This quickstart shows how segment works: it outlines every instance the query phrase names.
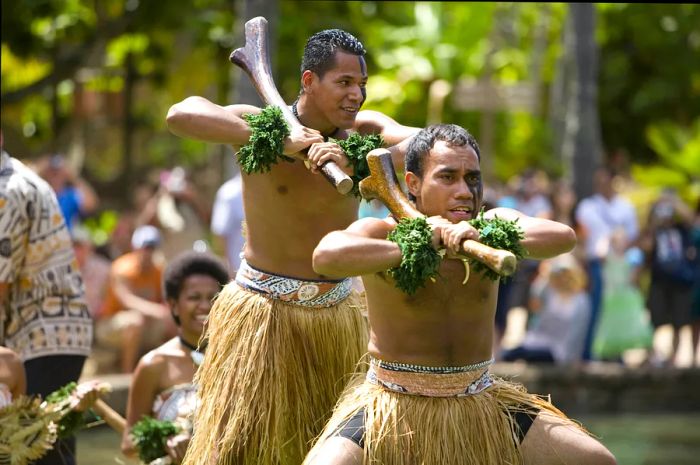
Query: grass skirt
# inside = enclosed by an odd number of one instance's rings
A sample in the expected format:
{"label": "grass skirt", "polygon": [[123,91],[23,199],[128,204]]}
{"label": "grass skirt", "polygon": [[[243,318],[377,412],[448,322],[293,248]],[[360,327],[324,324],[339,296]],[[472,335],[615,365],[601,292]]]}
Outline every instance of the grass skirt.
{"label": "grass skirt", "polygon": [[518,426],[513,417],[514,413],[519,411],[536,413],[541,410],[549,411],[560,417],[572,422],[546,399],[527,393],[522,385],[494,378],[494,385],[478,394],[462,397],[428,397],[394,392],[364,380],[363,376],[358,375],[339,402],[330,421],[304,463],[311,463],[325,440],[336,435],[337,430],[361,409],[365,408],[364,464],[401,465],[508,465],[522,464],[523,460],[518,447]]}
{"label": "grass skirt", "polygon": [[347,382],[358,369],[358,363],[366,351],[368,334],[366,322],[361,313],[361,301],[355,291],[335,306],[324,308],[309,308],[291,304],[240,288],[234,281],[225,287],[217,298],[211,311],[207,328],[208,342],[205,359],[194,380],[199,390],[200,403],[194,420],[194,433],[184,461],[184,465],[237,464],[284,465],[301,463],[313,440],[322,429]]}

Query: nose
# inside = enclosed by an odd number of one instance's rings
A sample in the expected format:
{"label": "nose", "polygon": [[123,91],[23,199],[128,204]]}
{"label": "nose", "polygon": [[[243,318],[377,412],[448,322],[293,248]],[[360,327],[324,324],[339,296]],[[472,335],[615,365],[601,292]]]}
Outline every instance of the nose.
{"label": "nose", "polygon": [[351,86],[351,90],[348,96],[349,99],[354,103],[359,103],[363,101],[364,99],[364,95],[363,88],[359,85],[353,85],[355,86]]}
{"label": "nose", "polygon": [[468,183],[463,179],[458,183],[456,184],[456,188],[455,197],[459,200],[470,200],[473,198],[473,194],[469,187]]}

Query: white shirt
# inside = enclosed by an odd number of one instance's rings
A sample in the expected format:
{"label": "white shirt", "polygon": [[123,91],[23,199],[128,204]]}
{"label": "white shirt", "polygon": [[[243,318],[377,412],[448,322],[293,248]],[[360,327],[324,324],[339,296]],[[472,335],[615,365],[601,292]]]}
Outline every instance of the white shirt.
{"label": "white shirt", "polygon": [[590,259],[601,258],[601,251],[608,250],[605,245],[616,228],[621,227],[625,230],[628,242],[638,237],[638,225],[635,210],[631,203],[618,195],[609,200],[600,194],[595,194],[583,199],[576,210],[576,218],[579,224],[585,228],[585,246],[586,256]]}
{"label": "white shirt", "polygon": [[231,267],[231,271],[234,272],[238,269],[241,259],[240,255],[243,249],[245,241],[242,230],[244,218],[242,191],[242,182],[240,174],[238,174],[218,188],[213,208],[211,224],[211,229],[214,234],[224,237],[226,242],[227,254],[227,258]]}

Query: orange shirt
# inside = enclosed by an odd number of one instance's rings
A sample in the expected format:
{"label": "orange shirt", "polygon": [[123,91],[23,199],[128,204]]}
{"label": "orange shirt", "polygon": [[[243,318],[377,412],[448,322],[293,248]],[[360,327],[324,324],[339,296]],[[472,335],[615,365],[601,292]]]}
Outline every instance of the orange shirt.
{"label": "orange shirt", "polygon": [[[133,293],[142,298],[154,302],[163,302],[162,285],[162,269],[159,265],[155,265],[149,270],[145,271],[140,268],[138,253],[134,252],[129,252],[115,260],[112,264],[110,273],[112,278],[117,277],[121,278]],[[103,318],[112,316],[118,312],[125,309],[124,304],[119,300],[113,288],[110,284],[107,291],[100,317]]]}

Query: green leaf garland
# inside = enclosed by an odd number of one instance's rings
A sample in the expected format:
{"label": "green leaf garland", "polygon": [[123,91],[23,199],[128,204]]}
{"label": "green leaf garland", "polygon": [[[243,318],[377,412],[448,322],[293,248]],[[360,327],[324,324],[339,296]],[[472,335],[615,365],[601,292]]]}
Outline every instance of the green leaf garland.
{"label": "green leaf garland", "polygon": [[329,139],[333,142],[337,143],[344,151],[348,159],[349,165],[353,167],[353,174],[351,177],[354,183],[351,193],[356,197],[360,197],[359,186],[359,182],[370,175],[369,168],[366,159],[367,154],[372,150],[382,147],[384,143],[383,137],[379,134],[361,135],[357,133],[353,133],[346,139],[343,140]]}
{"label": "green leaf garland", "polygon": [[[516,257],[519,260],[526,256],[526,251],[522,246],[520,242],[524,237],[524,233],[522,229],[518,224],[517,220],[508,220],[496,217],[485,219],[483,209],[476,218],[470,220],[470,224],[478,230],[480,235],[479,242],[496,249],[500,249],[512,252]],[[482,273],[487,279],[494,280],[501,278],[499,274],[489,268],[477,260],[469,259],[473,271]]]}
{"label": "green leaf garland", "polygon": [[272,166],[278,162],[279,157],[283,157],[284,139],[290,135],[290,130],[279,107],[273,106],[267,106],[258,114],[246,114],[242,117],[248,124],[252,132],[249,142],[239,149],[238,158],[241,169],[247,174],[268,172]]}
{"label": "green leaf garland", "polygon": [[134,442],[138,450],[139,457],[142,462],[147,463],[167,455],[166,448],[166,442],[168,438],[180,432],[180,427],[170,421],[161,421],[148,416],[143,416],[143,418],[132,427],[131,434],[134,438]]}
{"label": "green leaf garland", "polygon": [[[83,412],[74,411],[70,411],[61,417],[57,425],[57,434],[59,439],[64,439],[75,435],[78,430],[83,429],[86,425],[85,417]],[[77,388],[77,382],[71,382],[49,394],[45,399],[47,403],[54,404],[60,403],[66,401]]]}
{"label": "green leaf garland", "polygon": [[400,221],[395,229],[386,238],[398,244],[402,254],[402,260],[400,265],[388,270],[389,275],[394,279],[398,288],[410,295],[414,294],[419,288],[424,286],[427,279],[437,276],[441,261],[441,257],[432,245],[432,229],[424,217],[412,219],[405,218]]}

